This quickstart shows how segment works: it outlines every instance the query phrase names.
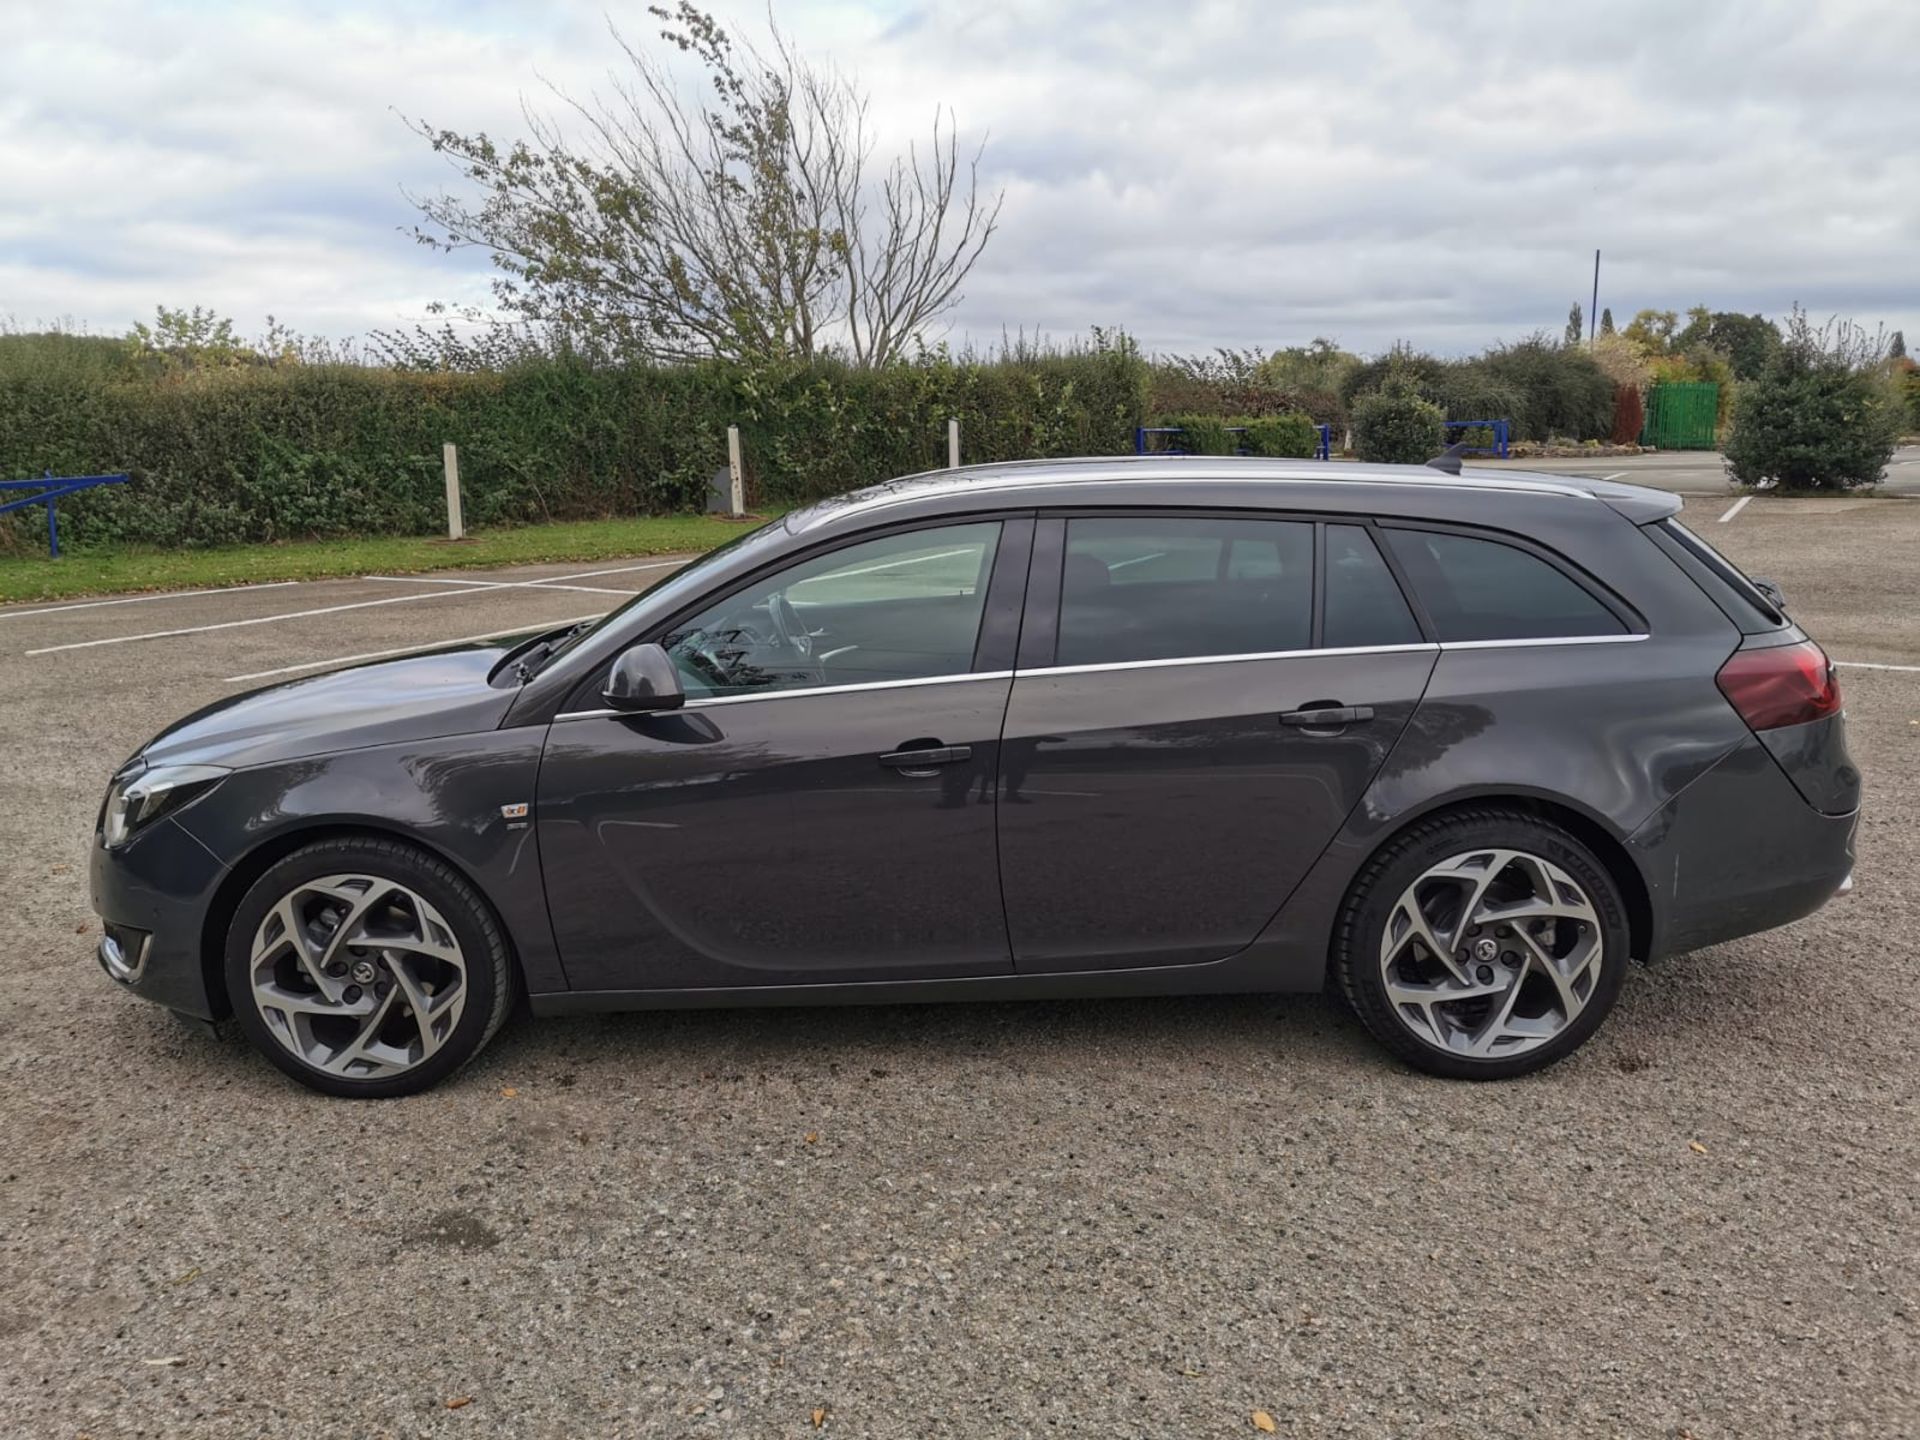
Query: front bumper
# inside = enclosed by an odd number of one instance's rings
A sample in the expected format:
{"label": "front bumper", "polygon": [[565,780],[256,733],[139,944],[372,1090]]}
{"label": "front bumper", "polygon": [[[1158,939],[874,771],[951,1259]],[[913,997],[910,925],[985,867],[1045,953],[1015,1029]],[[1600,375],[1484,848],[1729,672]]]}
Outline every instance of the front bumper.
{"label": "front bumper", "polygon": [[106,925],[96,955],[103,971],[119,987],[180,1013],[204,1020],[220,1019],[227,1011],[222,988],[210,985],[202,944],[207,913],[227,868],[170,817],[156,822],[119,849],[107,850],[96,835],[90,862],[91,903]]}

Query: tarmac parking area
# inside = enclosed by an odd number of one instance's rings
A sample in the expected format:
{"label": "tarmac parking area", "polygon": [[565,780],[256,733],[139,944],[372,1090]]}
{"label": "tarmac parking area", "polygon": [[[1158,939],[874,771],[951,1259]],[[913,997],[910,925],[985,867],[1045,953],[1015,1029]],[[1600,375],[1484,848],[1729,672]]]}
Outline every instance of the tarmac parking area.
{"label": "tarmac parking area", "polygon": [[1920,507],[1907,500],[1756,500],[1727,522],[1724,486],[1688,499],[1687,521],[1743,567],[1782,584],[1794,615],[1842,663],[1852,749],[1867,778],[1855,893],[1784,929],[1635,970],[1607,1027],[1569,1062],[1527,1080],[1480,1086],[1435,1081],[1395,1066],[1331,999],[1269,997],[685,1013],[514,1022],[468,1071],[424,1097],[353,1106],[299,1090],[233,1037],[207,1038],[110,988],[95,968],[85,869],[94,816],[111,769],[169,721],[248,687],[366,657],[596,615],[672,569],[668,558],[0,608],[0,1394],[0,1432],[44,1436],[1248,1435],[1256,1409],[1289,1436],[1895,1436],[1920,1426],[1920,568]]}

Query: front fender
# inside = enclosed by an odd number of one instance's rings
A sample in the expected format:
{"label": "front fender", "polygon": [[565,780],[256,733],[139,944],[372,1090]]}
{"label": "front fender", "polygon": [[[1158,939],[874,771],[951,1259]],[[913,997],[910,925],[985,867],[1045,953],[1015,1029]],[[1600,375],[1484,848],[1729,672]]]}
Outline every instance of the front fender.
{"label": "front fender", "polygon": [[512,943],[530,990],[568,989],[553,938],[530,811],[513,820],[503,815],[503,806],[532,806],[546,727],[530,726],[390,744],[263,765],[232,774],[207,803],[183,810],[178,823],[227,867],[244,871],[249,857],[286,850],[304,835],[349,829],[375,830],[422,846],[458,868],[492,904]]}

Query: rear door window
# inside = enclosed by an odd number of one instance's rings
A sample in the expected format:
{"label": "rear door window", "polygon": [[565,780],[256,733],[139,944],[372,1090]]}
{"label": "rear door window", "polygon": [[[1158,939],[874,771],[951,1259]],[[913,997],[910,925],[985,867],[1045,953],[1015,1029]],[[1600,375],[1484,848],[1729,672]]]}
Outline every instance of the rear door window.
{"label": "rear door window", "polygon": [[1517,546],[1490,539],[1447,532],[1391,528],[1384,531],[1395,555],[1427,611],[1441,642],[1538,639],[1626,634],[1626,626],[1599,598],[1555,565]]}
{"label": "rear door window", "polygon": [[1056,659],[1058,665],[1102,664],[1298,650],[1311,645],[1313,597],[1313,525],[1303,522],[1195,518],[1141,517],[1072,519],[1067,526]]}
{"label": "rear door window", "polygon": [[1365,527],[1330,523],[1326,528],[1325,600],[1323,645],[1330,648],[1379,646],[1418,643],[1424,638],[1398,584]]}

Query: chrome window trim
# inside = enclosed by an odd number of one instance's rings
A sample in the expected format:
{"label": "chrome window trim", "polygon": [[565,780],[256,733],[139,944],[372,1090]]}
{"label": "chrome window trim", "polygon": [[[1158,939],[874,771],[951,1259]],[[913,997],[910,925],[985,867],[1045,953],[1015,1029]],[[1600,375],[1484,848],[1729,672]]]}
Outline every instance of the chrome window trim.
{"label": "chrome window trim", "polygon": [[[950,683],[1012,679],[1015,672],[1008,670],[957,673],[891,680],[765,690],[732,695],[688,697],[679,710],[705,708],[767,700],[908,688]],[[675,713],[671,711],[624,711],[609,708],[559,713],[554,722],[598,718],[633,718],[637,715]]]}
{"label": "chrome window trim", "polygon": [[[1549,646],[1630,643],[1650,639],[1646,632],[1614,635],[1541,637],[1450,642],[1423,642],[1378,646],[1332,647],[1207,656],[1192,656],[949,674],[893,680],[792,688],[686,699],[681,709],[699,709],[759,701],[917,687],[972,681],[1004,680],[1164,668],[1309,658]],[[631,718],[639,714],[672,712],[636,712],[608,709],[563,712],[554,717],[555,722],[603,718]]]}
{"label": "chrome window trim", "polygon": [[1439,651],[1441,647],[1432,641],[1380,646],[1338,647],[1311,648],[1266,652],[1161,658],[1145,660],[1026,668],[1015,671],[1015,678],[1096,673],[1172,667],[1269,661],[1324,656],[1348,656]]}
{"label": "chrome window trim", "polygon": [[1601,635],[1497,639],[1451,642],[1441,642],[1440,648],[1447,651],[1461,650],[1576,645],[1628,643],[1648,640],[1651,636],[1645,632]]}

